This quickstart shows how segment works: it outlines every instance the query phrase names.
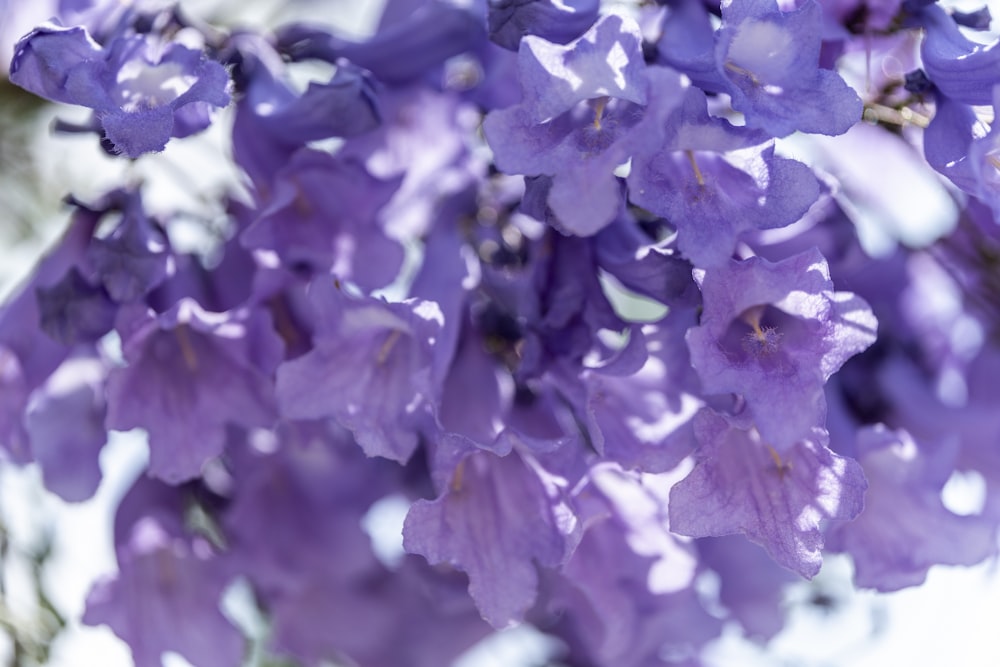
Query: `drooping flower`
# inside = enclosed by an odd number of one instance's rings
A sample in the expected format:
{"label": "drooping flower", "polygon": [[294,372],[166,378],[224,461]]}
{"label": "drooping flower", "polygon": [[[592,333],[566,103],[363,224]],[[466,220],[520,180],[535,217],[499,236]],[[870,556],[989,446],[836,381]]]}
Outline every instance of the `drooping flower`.
{"label": "drooping flower", "polygon": [[469,592],[483,617],[495,627],[501,628],[520,620],[536,598],[538,581],[535,564],[556,566],[564,556],[565,540],[559,529],[550,499],[532,467],[515,452],[501,458],[486,452],[478,452],[470,455],[461,462],[450,485],[434,501],[420,500],[411,507],[404,526],[404,546],[408,552],[423,555],[432,564],[449,563],[469,575]]}
{"label": "drooping flower", "polygon": [[726,536],[701,538],[696,541],[697,552],[701,563],[708,567],[720,577],[719,601],[743,627],[749,636],[768,640],[783,629],[787,612],[785,596],[785,585],[797,580],[795,574],[774,562],[766,551],[741,535],[735,534]]}
{"label": "drooping flower", "polygon": [[309,142],[332,137],[353,137],[370,131],[378,126],[381,120],[377,95],[371,77],[358,68],[343,62],[329,81],[313,82],[300,94],[295,92],[287,65],[269,43],[260,36],[249,34],[237,34],[231,38],[237,94],[236,113],[233,130],[234,159],[248,174],[260,193],[269,193],[271,179],[292,154]]}
{"label": "drooping flower", "polygon": [[[31,393],[44,384],[71,353],[72,346],[45,332],[42,327],[43,307],[37,294],[52,290],[71,273],[79,274],[89,242],[100,220],[100,214],[81,208],[75,213],[65,234],[48,254],[40,260],[34,274],[0,309],[0,445],[15,462],[25,463],[31,460],[29,440],[23,420]],[[57,307],[48,313],[51,332],[66,331],[71,343],[75,342],[79,324],[96,323],[96,329],[87,327],[88,338],[92,343],[96,330],[102,329],[107,303],[98,298],[89,305],[97,308],[81,308],[83,316],[79,322]]]}
{"label": "drooping flower", "polygon": [[552,43],[563,44],[570,42],[593,25],[597,19],[600,4],[599,0],[570,0],[566,2],[559,0],[500,0],[489,3],[488,23],[491,40],[505,48],[516,51],[523,35],[536,35]]}
{"label": "drooping flower", "polygon": [[283,27],[278,36],[279,48],[295,60],[314,58],[336,63],[343,58],[368,70],[384,83],[403,86],[417,80],[443,65],[448,59],[467,52],[486,41],[486,29],[475,7],[437,0],[428,1],[395,3],[392,11],[385,13],[376,33],[370,39],[358,41],[308,24],[293,24]]}
{"label": "drooping flower", "polygon": [[629,474],[613,465],[596,465],[574,494],[574,508],[581,520],[581,535],[566,563],[558,573],[546,573],[546,596],[532,613],[532,619],[567,644],[565,660],[572,665],[576,658],[601,667],[637,667],[661,663],[657,656],[667,653],[692,653],[721,632],[722,622],[707,612],[694,588],[699,571],[696,554],[690,543],[669,531],[665,518],[666,498],[659,492],[669,484],[665,476]]}
{"label": "drooping flower", "polygon": [[396,276],[405,255],[401,244],[387,236],[378,218],[379,211],[398,189],[399,179],[382,180],[373,176],[357,161],[333,156],[321,151],[302,149],[288,159],[284,167],[276,173],[272,194],[257,218],[241,235],[241,243],[248,249],[272,251],[290,269],[332,273],[342,280],[354,282],[365,292],[388,285]]}
{"label": "drooping flower", "polygon": [[676,105],[684,84],[676,72],[662,68],[646,69],[642,55],[639,26],[614,14],[602,18],[584,35],[563,47],[532,36],[523,38],[517,57],[524,99],[517,105],[490,113],[484,121],[484,132],[493,150],[495,163],[502,171],[530,176],[553,176],[547,201],[561,229],[580,236],[590,236],[609,224],[618,213],[622,199],[620,185],[612,171],[626,162],[638,144],[651,140],[643,131],[653,132],[654,140],[664,119]]}
{"label": "drooping flower", "polygon": [[282,345],[265,311],[255,310],[219,314],[204,312],[194,301],[184,298],[162,315],[138,314],[133,321],[120,323],[126,367],[112,370],[108,380],[108,428],[120,430],[143,428],[149,433],[150,451],[149,474],[174,484],[199,476],[205,462],[223,452],[226,424],[270,427],[277,417],[271,374],[281,359]]}
{"label": "drooping flower", "polygon": [[164,281],[174,268],[168,237],[160,224],[144,212],[141,195],[138,190],[115,192],[122,215],[121,221],[107,236],[93,238],[87,252],[87,260],[90,270],[114,302],[123,303],[135,301],[146,295]]}
{"label": "drooping flower", "polygon": [[695,537],[708,537],[740,533],[764,547],[776,562],[811,579],[821,566],[822,528],[830,519],[851,520],[861,512],[866,484],[864,475],[856,461],[833,453],[820,441],[803,439],[781,457],[768,446],[754,429],[746,430],[732,424],[724,415],[705,409],[697,418],[696,431],[700,446],[695,455],[696,466],[687,477],[671,489],[669,506],[671,530]]}
{"label": "drooping flower", "polygon": [[232,575],[206,538],[192,536],[183,526],[184,499],[180,490],[141,476],[122,501],[115,517],[115,543],[119,572],[97,582],[88,594],[83,623],[90,625],[106,624],[130,647],[135,667],[160,667],[165,651],[175,652],[194,664],[238,667],[243,656],[243,636],[220,611],[220,598]]}
{"label": "drooping flower", "polygon": [[[379,573],[380,566],[360,521],[373,502],[390,491],[396,469],[386,461],[375,463],[368,461],[345,429],[328,422],[282,422],[273,433],[272,451],[258,451],[253,445],[255,433],[231,442],[230,456],[235,474],[232,493],[221,523],[231,549],[227,557],[232,567],[246,576],[269,602],[296,595],[320,581],[337,585]],[[257,433],[257,437],[271,443],[272,434]]]}
{"label": "drooping flower", "polygon": [[700,325],[689,330],[686,336],[692,362],[707,394],[734,393],[741,397],[763,440],[781,453],[823,426],[826,408],[822,385],[847,359],[868,347],[875,339],[876,321],[867,304],[853,293],[835,291],[825,259],[814,248],[773,264],[756,256],[706,271],[701,285],[705,302]]}
{"label": "drooping flower", "polygon": [[145,153],[162,151],[171,137],[182,137],[205,129],[210,121],[206,109],[229,104],[229,78],[224,68],[198,51],[176,43],[161,44],[146,35],[118,36],[106,47],[96,43],[84,27],[65,27],[49,23],[35,29],[18,42],[11,65],[10,81],[50,101],[84,106],[94,110],[98,126],[116,153],[135,159]]}
{"label": "drooping flower", "polygon": [[74,267],[69,269],[63,278],[49,287],[37,287],[36,294],[40,318],[39,323],[41,329],[55,340],[68,346],[78,343],[94,343],[113,328],[117,309],[103,288],[92,284]]}
{"label": "drooping flower", "polygon": [[68,360],[61,365],[45,384],[33,393],[24,415],[24,427],[30,439],[32,456],[40,466],[45,487],[68,502],[78,502],[88,499],[95,493],[102,478],[98,456],[107,439],[107,432],[105,427],[104,366],[97,358],[78,357]]}
{"label": "drooping flower", "polygon": [[941,500],[941,490],[951,471],[951,460],[954,456],[947,446],[919,444],[904,430],[893,431],[882,426],[861,429],[857,438],[858,458],[869,481],[865,510],[854,522],[833,527],[829,535],[828,545],[830,550],[851,553],[855,564],[855,584],[888,592],[922,583],[933,564],[972,565],[996,553],[996,526],[992,518],[973,515],[959,516],[947,509]]}
{"label": "drooping flower", "polygon": [[713,33],[708,12],[699,1],[679,2],[667,15],[657,52],[663,61],[689,75],[702,90],[729,94],[733,109],[745,115],[746,126],[763,130],[775,137],[783,137],[795,131],[833,135],[842,134],[861,119],[862,105],[859,96],[836,72],[820,67],[820,58],[823,37],[821,3],[811,0],[786,13],[775,0],[728,0],[721,3],[722,25]]}
{"label": "drooping flower", "polygon": [[993,103],[993,87],[1000,82],[1000,42],[995,41],[987,45],[973,41],[964,36],[952,16],[943,8],[934,3],[930,3],[920,11],[918,19],[926,30],[920,52],[924,70],[936,87],[946,96],[956,101],[970,105],[988,105]]}
{"label": "drooping flower", "polygon": [[303,356],[286,362],[278,368],[276,390],[281,415],[293,419],[318,419],[331,417],[353,432],[363,450],[370,456],[382,456],[405,463],[417,446],[417,434],[414,429],[427,410],[434,395],[430,368],[435,335],[441,325],[440,311],[433,302],[412,301],[401,303],[390,303],[374,298],[356,299],[348,296],[331,280],[316,279],[310,289],[317,326],[313,338],[313,348]]}
{"label": "drooping flower", "polygon": [[[801,162],[778,156],[766,132],[733,125],[708,113],[706,96],[699,88],[685,90],[681,103],[665,122],[662,142],[648,142],[636,147],[628,180],[629,200],[663,217],[678,230],[677,246],[687,259],[699,267],[717,266],[730,258],[740,237],[753,230],[785,227],[799,219],[820,196],[822,189],[811,169]],[[736,151],[742,151],[742,161],[733,156]]]}
{"label": "drooping flower", "polygon": [[716,63],[724,85],[723,91],[731,95],[733,108],[745,114],[747,126],[762,128],[778,138],[796,131],[833,135],[842,134],[861,119],[862,104],[856,92],[835,72],[820,67],[822,9],[819,2],[809,0],[790,12],[782,11],[775,0],[729,0],[722,3],[723,24],[718,33],[716,48]]}

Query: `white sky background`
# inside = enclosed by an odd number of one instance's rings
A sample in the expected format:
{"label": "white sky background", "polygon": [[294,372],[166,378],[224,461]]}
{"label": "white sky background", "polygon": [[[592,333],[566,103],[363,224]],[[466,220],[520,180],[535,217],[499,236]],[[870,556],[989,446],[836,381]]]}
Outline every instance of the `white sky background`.
{"label": "white sky background", "polygon": [[[884,667],[888,665],[987,667],[1000,666],[1000,580],[993,562],[974,568],[934,568],[925,586],[889,595],[850,591],[850,566],[845,558],[831,557],[813,586],[804,584],[789,594],[797,608],[786,630],[764,649],[728,635],[710,649],[706,662],[712,667]],[[47,221],[36,238],[20,239],[8,228],[0,229],[0,293],[26,274],[41,251],[60,233],[66,213],[57,203],[70,189],[84,200],[120,183],[127,176],[145,175],[161,189],[153,192],[151,205],[167,209],[180,205],[194,211],[234,177],[231,170],[216,160],[224,151],[224,127],[191,139],[171,142],[164,154],[144,158],[130,175],[124,163],[104,157],[91,136],[48,136],[46,119],[31,130],[34,160],[19,176],[3,173],[4,187],[0,188],[0,210],[19,212]],[[71,621],[68,631],[55,643],[49,666],[66,667],[85,665],[124,667],[132,665],[127,648],[106,628],[81,628],[78,623],[87,589],[97,576],[114,571],[110,526],[113,506],[145,461],[144,445],[136,435],[116,435],[101,457],[106,478],[95,500],[70,506],[40,491],[37,470],[0,467],[0,510],[15,546],[29,546],[46,519],[55,520],[55,553],[45,580],[54,603]],[[541,658],[545,651],[533,633],[523,629],[510,632],[503,641],[491,641],[467,657],[459,667],[521,667]],[[273,1],[202,0],[188,3],[203,15],[235,6],[249,24],[273,25]],[[2,566],[13,614],[29,618],[31,593],[24,564],[14,555]],[[308,7],[315,20],[343,18],[345,6],[376,9],[381,3],[326,0],[288,4]],[[185,165],[211,163],[215,155],[217,179],[203,179],[194,190],[183,178]],[[801,603],[815,587],[831,592],[840,603],[826,615]],[[19,178],[38,185],[38,202],[17,194]],[[79,111],[61,107],[47,112],[69,118]],[[0,20],[0,41],[13,24]],[[0,637],[0,663],[9,648]],[[981,3],[961,2],[963,9],[977,8]],[[359,19],[353,28],[363,33],[365,20]],[[165,667],[179,667],[184,661],[168,660]],[[977,493],[974,487],[963,492],[966,498]],[[991,2],[995,16],[1000,16],[1000,7]]]}

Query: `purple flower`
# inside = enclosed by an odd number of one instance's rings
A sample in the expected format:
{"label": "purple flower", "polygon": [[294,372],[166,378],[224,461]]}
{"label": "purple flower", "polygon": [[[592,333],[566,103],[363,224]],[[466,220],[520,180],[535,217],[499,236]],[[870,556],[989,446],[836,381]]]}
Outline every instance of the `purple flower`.
{"label": "purple flower", "polygon": [[302,149],[293,155],[276,175],[272,194],[259,216],[241,235],[241,243],[248,249],[273,251],[286,267],[334,274],[341,280],[354,282],[365,292],[387,285],[396,277],[404,255],[402,245],[387,236],[378,221],[379,210],[388,202],[399,186],[399,179],[383,180],[374,177],[357,161],[340,159],[320,151]]}
{"label": "purple flower", "polygon": [[609,273],[622,283],[624,287],[671,307],[681,307],[701,298],[692,277],[692,265],[677,253],[669,241],[654,242],[632,215],[621,215],[595,237],[594,244],[598,269]]}
{"label": "purple flower", "polygon": [[641,105],[647,102],[644,76],[645,66],[641,50],[641,36],[634,22],[613,14],[603,17],[582,36],[565,46],[553,44],[543,39],[530,36],[523,40],[518,53],[519,76],[524,96],[522,104],[532,120],[537,123],[545,122],[569,110],[582,101],[607,97],[624,100]]}
{"label": "purple flower", "polygon": [[269,193],[273,176],[295,151],[311,141],[333,137],[352,137],[374,130],[381,121],[377,98],[371,78],[367,73],[346,63],[338,65],[336,73],[326,82],[312,82],[302,94],[296,93],[291,83],[287,65],[269,43],[260,36],[249,34],[237,34],[231,40],[235,55],[235,79],[239,82],[238,90],[244,94],[238,97],[233,133],[234,159],[249,175],[261,193]]}
{"label": "purple flower", "polygon": [[94,343],[113,328],[117,309],[103,288],[91,285],[83,276],[75,266],[69,270],[61,280],[49,287],[37,287],[36,294],[40,318],[39,327],[55,340],[68,346],[78,343]]}
{"label": "purple flower", "polygon": [[628,326],[614,311],[599,283],[596,256],[596,244],[593,240],[564,235],[550,228],[542,239],[547,252],[537,254],[530,273],[526,273],[517,307],[517,316],[526,328],[517,374],[523,378],[541,374],[546,367],[563,359],[577,362],[593,351],[606,352],[606,346],[599,340],[598,333],[601,329],[620,331]]}
{"label": "purple flower", "polygon": [[[999,306],[1000,130],[983,106],[1000,115],[996,44],[974,44],[957,27],[984,26],[987,14],[955,15],[927,0],[664,0],[623,15],[595,0],[387,0],[369,37],[298,23],[274,31],[214,28],[180,10],[106,0],[58,0],[61,13],[87,25],[44,24],[18,42],[13,81],[52,101],[83,105],[84,123],[55,128],[98,133],[106,150],[134,158],[206,127],[233,90],[232,157],[245,186],[213,195],[192,180],[198,210],[148,215],[138,193],[162,192],[147,164],[122,164],[132,182],[75,211],[67,237],[0,309],[0,448],[18,465],[35,459],[47,487],[71,502],[89,497],[101,481],[99,458],[109,429],[142,429],[148,437],[150,463],[120,504],[114,526],[118,573],[94,586],[84,620],[108,625],[129,644],[139,667],[157,667],[168,650],[198,665],[237,667],[247,645],[280,661],[379,667],[441,667],[494,630],[525,622],[547,636],[558,663],[592,667],[692,666],[711,659],[709,641],[737,625],[754,640],[777,636],[786,621],[783,593],[819,572],[825,547],[854,558],[857,584],[889,590],[921,582],[933,563],[973,563],[996,554],[1000,515]],[[916,187],[934,168],[964,192],[945,197],[960,226],[930,248]],[[219,611],[220,596],[235,578],[261,617],[246,639]],[[983,508],[964,515],[948,499],[953,475],[981,478]],[[869,222],[898,223],[892,255],[872,259],[886,231]],[[201,177],[194,163],[171,174]]]}
{"label": "purple flower", "polygon": [[514,453],[502,458],[481,451],[470,455],[460,463],[448,488],[435,501],[419,500],[411,507],[404,526],[404,546],[408,552],[423,555],[432,565],[451,564],[469,575],[469,592],[484,618],[495,627],[501,628],[520,620],[536,598],[538,578],[535,564],[553,566],[561,562],[565,549],[564,538],[559,529],[550,498],[529,461]]}
{"label": "purple flower", "polygon": [[658,61],[682,72],[689,77],[696,86],[704,90],[716,90],[725,86],[716,66],[715,53],[716,36],[708,10],[702,0],[677,0],[670,7],[664,18],[657,46]]}
{"label": "purple flower", "polygon": [[[29,437],[24,427],[23,418],[31,392],[41,386],[70,354],[72,348],[42,331],[42,314],[37,292],[51,290],[71,272],[77,272],[82,265],[86,249],[101,217],[92,211],[80,208],[72,218],[68,230],[55,246],[39,263],[34,274],[0,309],[0,444],[16,462],[24,463],[30,460]],[[84,324],[97,322],[98,328],[103,326],[100,316],[106,304],[99,299],[89,305],[97,308],[81,308],[78,314],[84,316],[77,321],[56,309],[48,313],[50,324],[67,323]],[[96,311],[97,319],[89,318]],[[51,327],[58,334],[58,327]]]}
{"label": "purple flower", "polygon": [[43,386],[33,393],[24,415],[24,426],[30,439],[32,455],[41,468],[44,483],[47,489],[69,502],[78,502],[90,498],[95,493],[102,478],[98,456],[107,439],[105,425],[104,366],[98,359],[81,357],[71,359],[62,364]]}
{"label": "purple flower", "polygon": [[270,318],[263,311],[206,313],[191,299],[183,299],[160,316],[139,315],[134,322],[120,323],[126,367],[112,370],[108,382],[108,427],[119,431],[142,427],[149,433],[150,455],[149,474],[174,484],[199,476],[204,464],[224,450],[226,424],[249,426],[271,426],[277,417],[271,375],[282,355],[282,343],[272,328]]}
{"label": "purple flower", "polygon": [[783,13],[774,0],[729,0],[722,3],[723,24],[719,31],[715,52],[718,70],[724,83],[723,91],[731,95],[733,108],[745,114],[747,126],[765,129],[778,138],[796,131],[834,135],[842,134],[861,119],[862,104],[859,97],[837,73],[819,67],[822,32],[820,2],[809,0],[793,11]]}
{"label": "purple flower", "polygon": [[721,631],[721,622],[706,611],[693,588],[698,571],[697,559],[690,545],[668,531],[664,518],[666,499],[661,493],[668,480],[656,475],[631,475],[611,465],[596,466],[574,496],[574,508],[579,517],[582,535],[561,571],[546,578],[547,595],[532,613],[532,619],[567,643],[568,665],[578,661],[603,667],[637,667],[662,663],[655,657],[667,652],[694,652]]}
{"label": "purple flower", "polygon": [[244,639],[220,611],[219,599],[231,576],[205,540],[185,535],[180,526],[181,498],[164,491],[157,482],[141,478],[123,500],[116,519],[116,536],[119,573],[98,582],[89,593],[83,622],[89,625],[106,624],[129,645],[136,667],[160,667],[164,651],[176,652],[194,664],[233,667],[240,666],[244,650]]}
{"label": "purple flower", "polygon": [[462,327],[462,334],[442,382],[437,415],[437,424],[442,436],[460,442],[463,452],[478,447],[503,456],[509,452],[502,441],[497,440],[505,424],[505,414],[510,407],[511,397],[504,395],[502,376],[497,360],[490,355],[486,348],[489,344],[487,334],[467,324]]}
{"label": "purple flower", "polygon": [[677,73],[663,68],[645,69],[638,25],[612,14],[603,18],[579,39],[563,47],[532,36],[522,39],[518,60],[523,96],[521,104],[488,114],[483,127],[499,170],[530,176],[548,175],[553,177],[547,200],[560,228],[581,236],[590,236],[609,224],[618,213],[622,199],[619,183],[612,171],[626,162],[638,143],[651,140],[642,134],[645,129],[654,133],[678,101],[683,84]]}
{"label": "purple flower", "polygon": [[669,503],[671,529],[681,534],[704,537],[742,533],[750,540],[764,547],[776,562],[808,578],[814,577],[821,567],[822,527],[830,519],[849,520],[861,513],[866,482],[860,467],[854,460],[836,455],[821,442],[802,440],[780,457],[754,429],[746,430],[734,425],[723,415],[706,409],[697,417],[696,432],[700,445],[695,455],[696,466],[687,477],[672,488]]}
{"label": "purple flower", "polygon": [[[434,381],[438,386],[442,383],[454,356],[460,354],[461,341],[467,330],[465,324],[468,314],[469,292],[478,284],[478,265],[471,258],[461,232],[459,221],[474,203],[470,191],[464,191],[446,200],[439,211],[437,223],[431,229],[424,243],[424,261],[421,268],[414,277],[409,292],[409,297],[436,302],[447,325],[443,327],[434,348],[434,357],[432,373]],[[476,362],[468,362],[481,370],[483,365]],[[478,350],[479,354],[485,355],[487,351],[480,346]],[[476,372],[476,384],[482,376]]]}
{"label": "purple flower", "polygon": [[702,284],[704,307],[700,325],[689,330],[686,337],[692,361],[707,394],[735,393],[741,397],[763,441],[782,453],[823,426],[826,412],[823,384],[847,359],[868,347],[875,339],[876,321],[867,304],[853,293],[834,291],[825,259],[814,248],[774,264],[757,257],[706,270]]}
{"label": "purple flower", "polygon": [[970,154],[974,142],[993,143],[988,139],[989,127],[976,114],[970,106],[953,100],[945,95],[936,94],[935,115],[925,130],[923,143],[925,159],[932,167],[949,178],[958,187],[974,195],[980,195],[980,184]]}
{"label": "purple flower", "polygon": [[995,521],[989,517],[957,515],[946,509],[941,500],[941,490],[950,473],[954,450],[946,446],[925,447],[914,441],[905,430],[893,431],[881,425],[860,430],[857,441],[858,457],[869,483],[864,512],[852,523],[836,526],[829,532],[828,547],[834,551],[843,551],[852,555],[855,565],[855,584],[888,592],[923,583],[932,564],[974,565],[997,552]]}
{"label": "purple flower", "polygon": [[173,263],[168,238],[159,223],[145,214],[139,191],[119,193],[122,218],[118,225],[106,237],[94,237],[87,251],[88,263],[97,279],[104,287],[111,299],[119,304],[139,300],[164,281],[173,270]]}
{"label": "purple flower", "polygon": [[1000,49],[997,41],[987,45],[972,41],[963,35],[953,19],[945,9],[932,3],[921,12],[920,20],[926,30],[920,53],[924,69],[932,82],[944,95],[961,103],[972,105],[988,105],[993,103],[993,87],[1000,82]]}
{"label": "purple flower", "polygon": [[370,71],[382,82],[397,85],[405,85],[428,74],[451,58],[475,48],[486,41],[486,31],[481,18],[469,7],[439,0],[410,1],[393,3],[392,10],[385,13],[376,34],[366,41],[356,41],[333,34],[323,29],[303,24],[286,25],[279,33],[279,47],[296,60],[315,58],[334,63],[341,59],[346,59]]}
{"label": "purple flower", "polygon": [[249,443],[241,439],[230,444],[244,451],[233,452],[234,488],[221,522],[230,548],[228,559],[232,567],[250,578],[255,587],[270,600],[297,594],[322,580],[340,584],[376,573],[381,569],[361,524],[361,518],[375,500],[390,491],[397,468],[384,461],[379,466],[367,460],[347,432],[335,425],[315,422],[282,422],[274,433],[276,452],[262,453],[253,449],[254,438],[268,437],[261,433],[248,435]]}
{"label": "purple flower", "polygon": [[821,195],[821,186],[810,169],[802,163],[774,155],[774,145],[768,144],[753,152],[745,151],[740,167],[730,152],[750,148],[768,140],[766,133],[732,125],[727,121],[709,116],[705,94],[697,88],[686,90],[682,103],[666,122],[664,142],[651,142],[637,147],[628,179],[629,197],[632,202],[666,218],[678,231],[677,245],[686,258],[699,267],[717,266],[730,258],[740,237],[753,230],[784,227],[798,220]]}
{"label": "purple flower", "polygon": [[692,421],[701,406],[699,381],[691,369],[687,349],[682,343],[683,332],[690,326],[694,312],[677,309],[659,322],[643,328],[644,336],[634,331],[631,335],[644,353],[638,370],[619,375],[612,369],[596,369],[585,374],[582,379],[586,395],[577,408],[583,426],[587,428],[592,447],[605,459],[617,462],[624,467],[654,473],[671,470],[694,449]]}
{"label": "purple flower", "polygon": [[332,417],[353,432],[363,450],[370,456],[381,456],[405,463],[418,444],[414,425],[419,422],[435,393],[431,381],[432,346],[441,324],[440,311],[433,302],[410,301],[402,303],[389,303],[373,298],[352,299],[329,279],[316,279],[309,289],[317,323],[312,350],[302,356],[281,365],[277,372],[277,396],[281,414],[289,419],[316,419]]}
{"label": "purple flower", "polygon": [[719,600],[743,627],[749,636],[768,640],[784,628],[786,614],[785,585],[798,580],[793,573],[775,563],[765,550],[740,535],[697,539],[696,546],[700,561],[720,576]]}
{"label": "purple flower", "polygon": [[396,571],[345,581],[317,581],[293,595],[274,600],[268,607],[273,623],[271,650],[279,654],[295,656],[303,665],[321,665],[335,655],[349,664],[378,666],[435,667],[452,664],[460,654],[492,631],[490,626],[481,619],[465,590],[464,576],[456,572],[443,572],[430,566],[419,557],[409,556]]}
{"label": "purple flower", "polygon": [[117,153],[136,158],[144,153],[162,151],[170,137],[182,137],[204,129],[209,124],[208,107],[225,107],[229,102],[227,73],[218,63],[208,60],[203,53],[177,44],[160,45],[150,37],[140,35],[116,37],[106,49],[95,42],[85,28],[47,24],[35,29],[18,42],[11,65],[10,81],[50,101],[81,105],[93,109],[107,139]]}
{"label": "purple flower", "polygon": [[775,0],[728,0],[721,3],[722,26],[713,33],[711,19],[703,4],[697,0],[686,0],[672,5],[665,19],[657,50],[661,60],[687,74],[695,84],[707,92],[727,93],[731,98],[732,108],[744,114],[747,126],[763,130],[775,137],[782,137],[797,131],[834,135],[842,134],[861,119],[862,105],[858,96],[837,73],[820,67],[822,41],[825,37],[821,3],[808,0],[792,11],[784,12]]}
{"label": "purple flower", "polygon": [[565,44],[575,39],[592,26],[598,18],[600,0],[570,0],[566,2],[555,0],[495,0],[489,4],[488,22],[491,41],[515,52],[523,35],[535,35],[553,43]]}
{"label": "purple flower", "polygon": [[[969,144],[961,143],[958,146],[968,146],[968,163],[975,189],[968,191],[977,196],[992,209],[995,219],[1000,213],[1000,124],[996,120],[996,114],[1000,106],[1000,86],[995,86],[992,92],[992,102],[994,114],[994,120],[986,136],[979,136],[981,126],[976,124],[962,128],[967,131],[972,130],[972,134],[975,138]],[[962,182],[955,182],[962,188]]]}
{"label": "purple flower", "polygon": [[468,106],[458,97],[423,88],[381,91],[379,101],[384,121],[376,130],[348,140],[338,153],[339,157],[361,161],[369,173],[382,180],[402,179],[398,190],[382,214],[384,220],[391,223],[391,229],[412,236],[422,236],[437,218],[441,202],[470,187],[482,174],[483,164],[471,156],[468,135],[480,126],[479,114],[470,114]]}

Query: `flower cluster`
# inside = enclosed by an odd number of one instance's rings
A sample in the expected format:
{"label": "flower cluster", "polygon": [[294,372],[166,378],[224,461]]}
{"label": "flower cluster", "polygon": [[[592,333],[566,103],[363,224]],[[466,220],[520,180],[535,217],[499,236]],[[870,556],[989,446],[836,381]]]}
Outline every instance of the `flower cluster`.
{"label": "flower cluster", "polygon": [[[91,121],[58,129],[91,133],[119,159],[144,160],[225,117],[244,188],[228,195],[225,231],[208,254],[180,250],[177,219],[148,213],[143,196],[155,183],[128,185],[73,208],[65,235],[0,310],[0,447],[12,463],[38,462],[48,489],[70,502],[89,498],[102,480],[97,460],[110,430],[148,433],[149,467],[121,501],[114,525],[119,574],[91,589],[84,621],[108,626],[131,646],[136,666],[153,667],[171,650],[199,667],[241,664],[242,635],[219,611],[219,595],[234,580],[246,581],[270,623],[269,650],[307,665],[340,664],[441,667],[496,629],[527,622],[558,641],[561,664],[609,667],[692,664],[728,621],[765,640],[784,626],[781,586],[820,571],[824,549],[851,556],[857,585],[887,591],[920,583],[934,564],[974,564],[996,553],[1000,505],[1000,411],[993,367],[1000,363],[1000,136],[987,110],[1000,111],[1000,49],[967,36],[990,21],[918,0],[870,4],[857,0],[674,0],[612,11],[595,0],[390,0],[373,36],[360,40],[311,23],[279,26],[272,35],[210,28],[176,10],[108,2],[73,4],[16,43],[9,80],[46,100],[91,108]],[[953,202],[947,233],[920,243],[909,237],[899,202],[914,196],[902,175],[915,172]],[[362,524],[372,507],[388,498],[408,504],[398,559],[380,558]],[[941,488],[956,471],[983,478],[987,494],[981,511],[960,516],[942,503]],[[297,87],[296,67],[322,63],[329,77]]]}

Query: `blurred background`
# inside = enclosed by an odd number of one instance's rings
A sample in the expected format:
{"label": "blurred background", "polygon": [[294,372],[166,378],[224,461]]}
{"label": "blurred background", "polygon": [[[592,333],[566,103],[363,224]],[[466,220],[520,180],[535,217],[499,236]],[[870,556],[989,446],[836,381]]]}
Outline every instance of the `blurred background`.
{"label": "blurred background", "polygon": [[[146,156],[135,164],[108,158],[91,135],[52,135],[53,119],[83,120],[87,110],[47,104],[5,81],[13,42],[53,12],[49,1],[0,0],[0,191],[0,294],[7,294],[30,273],[32,266],[68,223],[67,193],[87,202],[120,183],[141,180],[153,185],[144,194],[152,212],[181,212],[190,219],[190,244],[197,244],[205,225],[224,216],[221,194],[239,186],[239,178],[227,161],[227,119],[224,114],[206,134],[170,143],[164,153]],[[44,491],[36,467],[18,468],[0,461],[0,664],[20,667],[32,665],[117,667],[132,665],[128,648],[107,629],[81,626],[84,599],[93,581],[115,571],[110,522],[119,498],[145,466],[147,451],[141,434],[113,434],[100,459],[105,478],[95,499],[79,504],[67,504]],[[786,629],[764,647],[742,639],[733,627],[708,651],[707,664],[720,667],[870,667],[890,665],[961,665],[965,667],[1000,666],[1000,579],[995,561],[971,569],[933,568],[924,586],[889,595],[852,590],[850,562],[830,555],[816,580],[791,586],[786,597],[791,619]],[[343,0],[199,0],[180,3],[188,13],[219,26],[263,29],[298,17],[335,25],[345,32],[363,35],[374,27],[382,2]],[[481,643],[464,657],[458,667],[544,666],[550,646],[535,633],[517,627]],[[399,532],[406,507],[383,506],[370,517],[369,530],[380,549],[401,550]],[[981,480],[955,476],[945,490],[946,505],[957,513],[975,513],[984,498]],[[252,637],[262,639],[266,629],[246,602],[246,592],[237,584],[227,594],[223,609]],[[250,658],[250,666],[274,665],[257,649]],[[166,656],[165,667],[187,665],[179,656]],[[977,9],[977,3],[963,3],[966,9]]]}

